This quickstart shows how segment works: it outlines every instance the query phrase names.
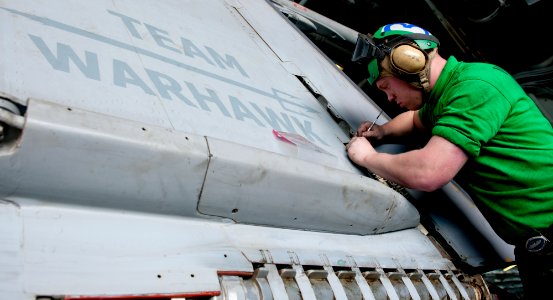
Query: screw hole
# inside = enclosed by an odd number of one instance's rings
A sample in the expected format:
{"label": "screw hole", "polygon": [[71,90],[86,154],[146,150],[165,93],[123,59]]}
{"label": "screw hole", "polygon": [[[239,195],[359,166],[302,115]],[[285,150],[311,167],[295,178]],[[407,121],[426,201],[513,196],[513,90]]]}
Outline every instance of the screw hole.
{"label": "screw hole", "polygon": [[196,276],[193,274],[189,275],[193,278]]}
{"label": "screw hole", "polygon": [[157,278],[161,278],[162,277],[159,273],[157,276]]}
{"label": "screw hole", "polygon": [[237,207],[236,209],[235,207],[232,211],[232,213],[237,213],[238,211]]}
{"label": "screw hole", "polygon": [[227,256],[228,258],[227,254],[224,254],[225,259]]}
{"label": "screw hole", "polygon": [[68,111],[72,111],[72,108],[68,107],[67,109]]}

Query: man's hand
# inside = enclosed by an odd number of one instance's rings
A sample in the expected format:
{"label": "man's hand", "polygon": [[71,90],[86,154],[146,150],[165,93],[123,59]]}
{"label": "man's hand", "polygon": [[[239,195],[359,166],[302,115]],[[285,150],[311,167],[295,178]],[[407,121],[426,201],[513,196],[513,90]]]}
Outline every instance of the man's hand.
{"label": "man's hand", "polygon": [[370,157],[378,153],[376,151],[373,147],[368,140],[364,137],[353,137],[350,141],[346,146],[346,150],[350,159],[355,163],[360,166],[367,167],[366,162],[370,161]]}
{"label": "man's hand", "polygon": [[381,140],[382,139],[384,135],[384,131],[381,125],[374,124],[370,130],[371,131],[367,130],[370,128],[371,124],[370,122],[363,122],[359,127],[357,130],[357,137],[362,137],[369,138],[377,140]]}

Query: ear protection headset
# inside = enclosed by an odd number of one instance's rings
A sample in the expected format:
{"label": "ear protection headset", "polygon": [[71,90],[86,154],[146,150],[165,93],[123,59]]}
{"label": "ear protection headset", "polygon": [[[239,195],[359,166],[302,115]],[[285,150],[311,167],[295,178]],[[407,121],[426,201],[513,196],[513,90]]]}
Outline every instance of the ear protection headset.
{"label": "ear protection headset", "polygon": [[[383,69],[389,67],[391,74],[409,83],[417,88],[422,88],[425,92],[429,92],[430,89],[429,84],[430,69],[429,64],[435,52],[433,51],[428,53],[419,47],[416,42],[406,41],[395,44],[389,51],[389,60],[382,61],[380,67]],[[389,63],[389,66],[384,65],[385,61]]]}
{"label": "ear protection headset", "polygon": [[406,76],[410,75],[415,74],[423,70],[428,62],[428,54],[417,46],[409,43],[403,43],[395,46],[391,49],[390,54],[390,65],[393,72],[401,76]]}
{"label": "ear protection headset", "polygon": [[377,44],[373,38],[367,35],[359,34],[352,60],[355,62],[368,64],[369,76],[368,81],[372,84],[382,76],[395,76],[413,85],[418,88],[423,88],[426,92],[428,89],[429,63],[435,52],[433,50],[439,45],[439,41],[427,31],[417,26],[405,23],[397,23],[381,27],[374,36],[379,38],[384,43]]}

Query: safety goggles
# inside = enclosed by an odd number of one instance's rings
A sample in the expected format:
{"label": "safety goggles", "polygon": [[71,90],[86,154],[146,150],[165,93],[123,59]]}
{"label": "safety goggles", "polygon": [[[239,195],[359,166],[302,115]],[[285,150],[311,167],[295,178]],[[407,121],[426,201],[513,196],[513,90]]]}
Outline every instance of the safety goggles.
{"label": "safety goggles", "polygon": [[376,45],[374,41],[370,36],[363,34],[359,33],[358,36],[355,49],[352,57],[352,61],[362,64],[367,64],[368,66],[369,78],[367,79],[371,85],[379,78],[380,72],[380,68],[379,63],[389,52],[388,46],[380,45]]}

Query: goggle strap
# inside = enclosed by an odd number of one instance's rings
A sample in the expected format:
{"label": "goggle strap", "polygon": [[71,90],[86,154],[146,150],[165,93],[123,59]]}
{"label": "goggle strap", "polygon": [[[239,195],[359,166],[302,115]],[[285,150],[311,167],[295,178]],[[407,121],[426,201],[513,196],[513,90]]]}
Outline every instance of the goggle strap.
{"label": "goggle strap", "polygon": [[399,43],[403,42],[408,41],[412,42],[416,40],[428,40],[434,42],[439,46],[439,41],[435,36],[423,34],[416,33],[412,33],[414,34],[411,34],[399,36],[385,43],[390,47],[392,47]]}

